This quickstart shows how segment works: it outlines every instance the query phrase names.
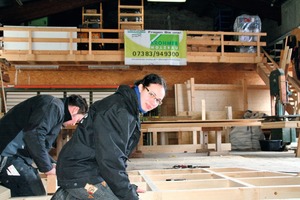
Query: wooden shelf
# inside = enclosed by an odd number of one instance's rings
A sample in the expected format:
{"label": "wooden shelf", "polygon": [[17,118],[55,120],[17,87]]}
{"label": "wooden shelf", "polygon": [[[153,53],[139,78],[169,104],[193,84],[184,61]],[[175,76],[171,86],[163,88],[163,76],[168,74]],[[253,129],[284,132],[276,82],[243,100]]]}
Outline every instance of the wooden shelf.
{"label": "wooden shelf", "polygon": [[144,29],[144,7],[143,0],[140,0],[140,4],[138,5],[124,5],[122,4],[122,0],[118,0],[118,25],[119,29]]}
{"label": "wooden shelf", "polygon": [[103,12],[102,7],[102,3],[99,3],[99,6],[89,7],[82,7],[82,26],[85,28],[102,28],[103,26],[103,18],[102,14]]}
{"label": "wooden shelf", "polygon": [[[102,14],[103,12],[102,7],[102,3],[98,3],[100,4],[89,5],[91,6],[82,7],[82,28],[86,28],[101,29],[103,28],[103,18]],[[103,49],[103,43],[95,43],[91,45],[91,49],[94,50],[98,50]],[[89,38],[89,33],[87,32],[79,32],[77,36],[77,37],[81,39],[85,39]],[[92,33],[91,34],[91,38],[94,39],[98,39],[103,38],[103,37],[102,33],[98,32],[94,32]],[[89,44],[87,43],[81,43],[78,47],[79,50],[88,50],[89,48]]]}

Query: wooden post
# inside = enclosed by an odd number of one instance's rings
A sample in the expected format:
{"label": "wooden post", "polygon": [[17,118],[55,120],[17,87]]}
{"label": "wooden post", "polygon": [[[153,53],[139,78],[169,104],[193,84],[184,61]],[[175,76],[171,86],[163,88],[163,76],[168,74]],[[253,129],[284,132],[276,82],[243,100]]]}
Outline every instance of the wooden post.
{"label": "wooden post", "polygon": [[296,153],[296,157],[300,157],[300,135],[299,133],[298,139]]}
{"label": "wooden post", "polygon": [[73,53],[73,37],[72,33],[74,32],[69,32],[69,47],[70,49],[69,54],[72,55]]}
{"label": "wooden post", "polygon": [[203,149],[207,150],[208,148],[208,131],[203,131],[203,135],[202,139],[203,139],[202,143],[203,145]]}
{"label": "wooden post", "polygon": [[[6,101],[4,88],[3,79],[2,70],[2,66],[0,66],[0,72],[1,86],[1,94],[4,107],[4,113],[7,113],[7,110]],[[2,109],[3,108],[0,108],[0,114]],[[1,106],[1,102],[0,104]]]}
{"label": "wooden post", "polygon": [[197,144],[197,131],[195,129],[193,132],[193,144]]}
{"label": "wooden post", "polygon": [[195,112],[195,85],[194,78],[191,78],[190,81],[191,98],[191,111],[194,112]]}
{"label": "wooden post", "polygon": [[[232,114],[232,106],[226,106],[226,118],[230,120],[231,120],[233,119]],[[229,143],[229,136],[231,131],[231,127],[226,127],[224,128],[225,134],[225,143]]]}
{"label": "wooden post", "polygon": [[217,152],[221,152],[222,151],[221,147],[222,141],[222,131],[218,130],[216,131],[215,132],[215,138],[216,136],[215,141],[216,139],[215,144],[215,148]]}
{"label": "wooden post", "polygon": [[88,33],[89,38],[88,39],[89,43],[88,41],[89,45],[89,53],[87,54],[92,55],[92,33],[90,30]]}
{"label": "wooden post", "polygon": [[202,115],[202,120],[206,120],[206,108],[205,101],[203,98],[201,101]]}
{"label": "wooden post", "polygon": [[153,146],[157,146],[157,131],[151,131],[153,134]]}
{"label": "wooden post", "polygon": [[28,33],[28,53],[30,56],[33,52],[32,51],[32,30],[29,30]]}
{"label": "wooden post", "polygon": [[244,101],[244,110],[248,110],[248,90],[247,81],[245,78],[243,81],[243,95],[244,99],[243,97]]}
{"label": "wooden post", "polygon": [[228,119],[232,120],[233,119],[232,114],[232,106],[228,106],[224,107],[226,108],[226,119]]}
{"label": "wooden post", "polygon": [[178,97],[179,99],[178,92],[178,85],[176,84],[174,84],[174,88],[175,98],[175,108],[176,116],[180,115],[179,114],[179,108]]}

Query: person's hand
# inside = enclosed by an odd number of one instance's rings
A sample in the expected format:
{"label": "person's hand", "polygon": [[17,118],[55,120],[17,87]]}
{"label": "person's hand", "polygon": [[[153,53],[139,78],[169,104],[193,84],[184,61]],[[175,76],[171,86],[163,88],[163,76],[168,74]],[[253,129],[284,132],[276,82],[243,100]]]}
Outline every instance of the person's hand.
{"label": "person's hand", "polygon": [[44,173],[47,175],[56,175],[56,165],[53,165],[52,169],[49,171]]}
{"label": "person's hand", "polygon": [[137,193],[145,193],[147,191],[139,188],[137,188],[137,191],[136,189]]}

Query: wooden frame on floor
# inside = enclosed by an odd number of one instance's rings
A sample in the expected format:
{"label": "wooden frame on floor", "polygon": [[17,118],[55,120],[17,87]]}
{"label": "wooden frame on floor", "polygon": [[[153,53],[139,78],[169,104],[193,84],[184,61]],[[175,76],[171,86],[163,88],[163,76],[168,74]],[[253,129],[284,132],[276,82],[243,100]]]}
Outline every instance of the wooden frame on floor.
{"label": "wooden frame on floor", "polygon": [[[140,199],[145,200],[168,200],[181,199],[196,200],[201,199],[220,200],[233,200],[274,199],[294,199],[300,197],[300,178],[299,174],[295,174],[256,170],[244,168],[194,168],[167,169],[145,170],[136,170],[128,172],[131,182],[147,192],[143,193],[140,193]],[[9,199],[36,200],[34,199],[47,200],[52,196],[36,197],[10,198],[10,191],[1,186],[0,187],[0,199],[4,200]]]}

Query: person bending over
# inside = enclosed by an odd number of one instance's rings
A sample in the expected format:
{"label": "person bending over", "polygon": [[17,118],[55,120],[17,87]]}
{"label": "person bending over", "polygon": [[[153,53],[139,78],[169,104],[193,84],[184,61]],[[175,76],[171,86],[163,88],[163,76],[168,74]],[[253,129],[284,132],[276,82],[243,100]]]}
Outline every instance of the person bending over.
{"label": "person bending over", "polygon": [[87,101],[79,95],[72,95],[68,97],[60,99],[49,95],[37,95],[26,100],[16,105],[5,114],[0,120],[0,178],[0,185],[10,189],[12,197],[23,196],[34,196],[47,195],[38,172],[48,175],[56,175],[55,161],[48,153],[52,147],[62,127],[68,125],[73,125],[79,122],[84,116],[88,109]]}

